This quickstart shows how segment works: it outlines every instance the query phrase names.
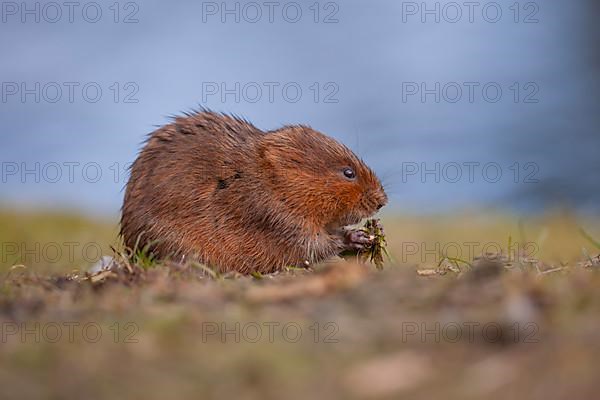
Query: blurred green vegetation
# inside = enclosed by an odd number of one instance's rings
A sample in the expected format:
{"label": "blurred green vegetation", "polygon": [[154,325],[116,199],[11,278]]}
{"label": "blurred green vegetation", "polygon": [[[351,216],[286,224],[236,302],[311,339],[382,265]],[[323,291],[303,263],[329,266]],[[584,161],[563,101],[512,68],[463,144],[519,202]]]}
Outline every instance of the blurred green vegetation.
{"label": "blurred green vegetation", "polygon": [[438,262],[441,255],[453,256],[469,261],[483,253],[501,253],[514,259],[519,256],[543,261],[550,264],[569,264],[587,257],[586,253],[592,254],[597,253],[600,249],[582,233],[582,231],[592,238],[600,239],[600,218],[594,216],[578,215],[566,210],[556,210],[530,217],[522,217],[494,212],[474,211],[447,215],[416,217],[412,216],[392,216],[383,219],[389,248],[397,263],[404,264],[430,264]]}
{"label": "blurred green vegetation", "polygon": [[[581,216],[562,210],[528,218],[483,211],[445,215],[415,216],[396,214],[386,214],[382,219],[387,237],[388,249],[395,265],[435,265],[445,256],[470,262],[483,253],[502,253],[513,260],[519,257],[542,260],[553,265],[568,264],[586,257],[586,252],[591,256],[597,250],[590,239],[600,240],[600,218]],[[0,208],[0,271],[16,265],[23,265],[39,271],[62,273],[78,269],[84,270],[97,261],[104,255],[114,255],[111,246],[120,248],[117,218],[104,220],[63,212],[27,212]]]}
{"label": "blurred green vegetation", "polygon": [[103,255],[113,254],[110,248],[118,243],[118,225],[116,221],[95,219],[81,215],[55,211],[31,211],[0,209],[0,272],[15,265],[24,265],[41,272],[48,272],[63,273],[75,269],[84,269],[95,262]]}

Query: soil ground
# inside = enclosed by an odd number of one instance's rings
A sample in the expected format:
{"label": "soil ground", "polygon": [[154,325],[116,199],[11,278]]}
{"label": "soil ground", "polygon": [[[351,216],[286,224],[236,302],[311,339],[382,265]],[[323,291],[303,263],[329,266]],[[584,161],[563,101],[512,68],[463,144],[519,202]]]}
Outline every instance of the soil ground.
{"label": "soil ground", "polygon": [[339,398],[552,399],[597,397],[598,383],[600,288],[599,261],[593,239],[599,237],[596,220],[559,213],[522,221],[507,216],[470,214],[447,217],[383,217],[392,260],[380,271],[351,259],[267,276],[220,275],[195,265],[121,264],[119,268],[93,275],[86,273],[93,260],[78,250],[53,257],[47,244],[56,243],[61,249],[97,243],[103,254],[111,254],[117,226],[73,216],[0,212],[2,250],[0,292],[0,399],[66,398],[205,398],[272,399]]}

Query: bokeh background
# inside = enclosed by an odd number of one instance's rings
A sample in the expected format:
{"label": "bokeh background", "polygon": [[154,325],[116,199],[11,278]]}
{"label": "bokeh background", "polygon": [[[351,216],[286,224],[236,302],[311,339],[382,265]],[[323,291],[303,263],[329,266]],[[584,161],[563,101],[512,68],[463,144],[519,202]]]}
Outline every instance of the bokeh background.
{"label": "bokeh background", "polygon": [[[239,114],[267,131],[289,123],[306,123],[339,139],[358,153],[385,179],[392,202],[389,209],[422,214],[485,206],[527,214],[559,206],[584,211],[597,211],[598,196],[599,147],[600,31],[598,2],[593,0],[526,2],[505,1],[476,3],[473,14],[460,2],[461,17],[449,2],[357,1],[303,3],[278,2],[271,15],[263,2],[146,1],[126,3],[78,3],[70,17],[68,6],[60,6],[62,17],[47,2],[3,3],[0,40],[2,95],[0,106],[0,160],[3,164],[0,203],[11,207],[58,208],[117,218],[121,204],[127,164],[133,161],[146,134],[168,121],[168,116],[203,105],[214,110]],[[439,103],[431,93],[422,102],[421,93],[411,95],[406,91],[424,82],[430,90],[439,82]],[[503,90],[497,103],[493,87],[485,98],[481,88],[488,83]],[[464,81],[477,83],[471,102]],[[452,103],[457,94],[454,82],[463,88],[462,98]],[[266,83],[277,85],[271,102]],[[476,163],[473,180],[465,163]],[[67,82],[76,82],[71,102]],[[235,91],[222,97],[221,84]],[[56,85],[62,87],[62,96],[56,103]],[[462,177],[456,179],[456,165],[461,166]],[[103,91],[96,103],[95,86]],[[435,170],[439,173],[420,175],[425,169]],[[87,94],[81,92],[86,84],[93,85]],[[292,85],[286,95],[282,90],[287,83]],[[257,100],[256,85],[264,90]],[[303,91],[299,98],[294,91],[297,86]],[[34,93],[23,94],[23,86]],[[437,15],[425,12],[438,8]],[[502,176],[496,179],[499,166]]]}
{"label": "bokeh background", "polygon": [[[473,14],[463,1],[321,0],[272,2],[121,0],[66,2],[0,1],[0,399],[198,398],[281,399],[332,398],[561,399],[598,398],[600,223],[598,182],[600,127],[600,2],[596,0],[507,0],[472,2]],[[243,116],[266,131],[290,123],[307,123],[347,144],[369,163],[384,180],[391,202],[382,212],[390,257],[382,271],[349,262],[264,276],[221,275],[205,266],[155,262],[142,251],[131,255],[118,239],[118,218],[128,171],[146,135],[173,115],[202,106]],[[262,330],[262,340],[203,338],[208,326],[226,327],[296,323],[305,331],[298,343]],[[96,343],[81,333],[88,323],[104,331]],[[502,328],[502,334],[489,341],[483,334],[488,323]],[[421,334],[405,338],[405,326],[418,326]],[[462,340],[452,340],[452,323],[461,327]],[[97,272],[112,256],[118,260],[109,271]],[[326,341],[327,325],[336,329],[335,342]],[[67,324],[79,324],[72,339]],[[481,324],[469,340],[472,323]],[[62,337],[52,341],[58,324]]]}

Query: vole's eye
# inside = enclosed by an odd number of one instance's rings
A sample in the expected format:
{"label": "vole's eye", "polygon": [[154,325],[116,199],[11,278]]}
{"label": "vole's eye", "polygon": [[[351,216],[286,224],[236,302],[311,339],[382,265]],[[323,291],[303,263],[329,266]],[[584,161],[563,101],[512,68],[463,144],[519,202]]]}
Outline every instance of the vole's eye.
{"label": "vole's eye", "polygon": [[356,178],[356,174],[354,170],[351,168],[348,167],[343,169],[343,173],[346,178],[352,180]]}

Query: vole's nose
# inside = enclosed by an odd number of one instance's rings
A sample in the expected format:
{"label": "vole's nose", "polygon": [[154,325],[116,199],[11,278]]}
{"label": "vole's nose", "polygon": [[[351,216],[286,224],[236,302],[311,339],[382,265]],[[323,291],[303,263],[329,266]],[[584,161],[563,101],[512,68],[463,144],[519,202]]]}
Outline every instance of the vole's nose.
{"label": "vole's nose", "polygon": [[383,190],[383,188],[377,201],[377,210],[379,210],[384,206],[387,204],[388,200],[387,196]]}
{"label": "vole's nose", "polygon": [[377,191],[372,192],[370,196],[372,200],[374,200],[372,204],[374,205],[377,211],[379,210],[387,204],[388,200],[384,190],[382,188],[379,190],[375,190]]}

